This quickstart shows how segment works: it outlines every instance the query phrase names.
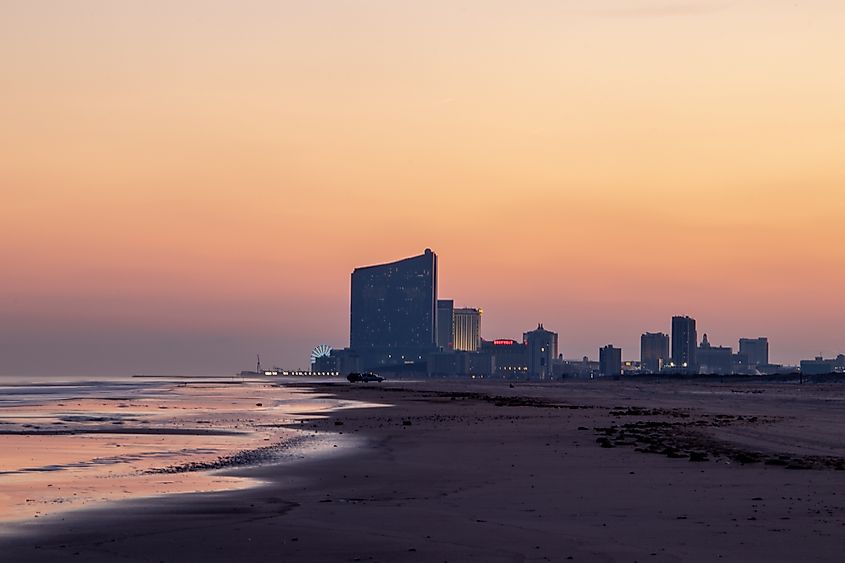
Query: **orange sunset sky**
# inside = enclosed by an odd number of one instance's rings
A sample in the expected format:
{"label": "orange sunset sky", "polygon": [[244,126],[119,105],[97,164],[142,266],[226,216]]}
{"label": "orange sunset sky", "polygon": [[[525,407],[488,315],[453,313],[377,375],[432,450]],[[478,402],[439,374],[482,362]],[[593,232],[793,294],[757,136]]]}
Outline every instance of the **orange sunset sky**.
{"label": "orange sunset sky", "polygon": [[349,273],[357,266],[410,256],[430,246],[440,257],[440,296],[484,309],[482,336],[517,338],[540,322],[558,332],[565,357],[596,356],[599,345],[622,345],[624,359],[638,359],[640,333],[669,329],[671,314],[690,314],[714,344],[735,346],[739,337],[769,336],[772,361],[791,363],[813,355],[845,352],[845,3],[838,0],[440,0],[180,1],[0,0],[0,374],[223,373],[249,368],[257,351],[267,363],[305,368],[312,346],[348,344]]}

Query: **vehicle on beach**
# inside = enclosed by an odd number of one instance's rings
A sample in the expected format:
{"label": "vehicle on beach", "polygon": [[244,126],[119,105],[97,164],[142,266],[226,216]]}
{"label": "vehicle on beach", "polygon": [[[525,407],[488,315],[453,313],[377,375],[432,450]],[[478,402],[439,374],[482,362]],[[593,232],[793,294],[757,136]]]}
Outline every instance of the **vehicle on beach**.
{"label": "vehicle on beach", "polygon": [[348,375],[347,378],[351,383],[360,382],[380,382],[385,381],[383,377],[371,372],[359,373],[353,372]]}

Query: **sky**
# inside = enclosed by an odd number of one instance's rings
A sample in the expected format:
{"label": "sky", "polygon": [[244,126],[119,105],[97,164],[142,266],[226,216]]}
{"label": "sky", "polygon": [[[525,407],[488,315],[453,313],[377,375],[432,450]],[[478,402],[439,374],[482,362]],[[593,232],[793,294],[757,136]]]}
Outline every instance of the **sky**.
{"label": "sky", "polygon": [[672,314],[690,314],[714,344],[736,346],[738,337],[769,336],[772,361],[794,363],[804,357],[845,353],[845,238],[841,228],[845,207],[845,4],[837,0],[426,0],[312,0],[307,2],[250,0],[0,0],[0,374],[228,373],[253,366],[255,355],[286,368],[305,368],[314,345],[348,345],[349,274],[356,267],[417,254],[430,246],[440,257],[439,296],[482,309],[484,338],[517,338],[540,323],[559,334],[561,352],[568,358],[595,357],[602,344],[622,346],[624,359],[637,359],[642,331],[669,331]]}

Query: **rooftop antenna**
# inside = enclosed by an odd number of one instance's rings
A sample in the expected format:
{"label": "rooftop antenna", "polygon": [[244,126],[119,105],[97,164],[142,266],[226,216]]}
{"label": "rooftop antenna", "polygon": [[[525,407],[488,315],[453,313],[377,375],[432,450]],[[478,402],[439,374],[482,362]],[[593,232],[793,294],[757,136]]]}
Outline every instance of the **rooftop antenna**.
{"label": "rooftop antenna", "polygon": [[257,354],[257,363],[256,372],[259,373],[261,372],[260,355]]}

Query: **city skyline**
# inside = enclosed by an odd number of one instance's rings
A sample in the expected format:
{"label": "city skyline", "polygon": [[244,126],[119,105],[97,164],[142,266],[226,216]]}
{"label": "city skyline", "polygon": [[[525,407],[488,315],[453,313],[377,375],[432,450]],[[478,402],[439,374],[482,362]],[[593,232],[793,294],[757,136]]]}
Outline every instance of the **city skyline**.
{"label": "city skyline", "polygon": [[443,256],[440,288],[461,305],[484,308],[483,336],[516,338],[539,321],[557,329],[565,356],[593,355],[607,341],[633,352],[643,331],[670,331],[665,319],[679,313],[694,316],[715,342],[735,345],[739,337],[769,336],[773,363],[788,363],[845,350],[840,314],[845,308],[845,247],[835,243],[844,209],[845,75],[839,72],[845,5],[831,0],[741,2],[632,0],[539,0],[528,5],[497,1],[325,3],[213,0],[161,4],[135,1],[44,4],[11,0],[0,5],[0,44],[7,87],[0,89],[1,146],[0,258],[7,267],[0,283],[0,374],[209,373],[249,367],[256,352],[279,364],[305,368],[313,345],[347,343],[348,275],[356,265],[383,262],[431,245]]}
{"label": "city skyline", "polygon": [[[640,346],[640,340],[642,336],[647,334],[653,329],[659,332],[665,331],[668,337],[672,332],[672,319],[679,316],[672,313],[669,318],[663,319],[665,325],[642,330],[638,333],[611,337],[612,341],[620,343],[623,361],[641,361]],[[599,350],[603,335],[616,334],[622,334],[617,331],[613,332],[598,333],[597,340],[593,345],[587,344],[580,347],[570,346],[562,339],[560,345],[560,352],[568,360],[580,360],[583,356],[597,361],[599,357]],[[843,352],[839,350],[810,352],[793,360],[777,361],[783,355],[779,353],[776,345],[772,353],[772,363],[797,367],[802,360],[812,360],[819,357],[834,357]],[[718,334],[715,340],[717,345],[729,345],[737,352],[744,341],[753,341],[760,338],[771,340],[771,339],[749,331],[744,336],[740,335],[733,338],[725,338]],[[502,330],[500,334],[489,334],[485,328],[481,330],[480,338],[486,341],[492,341],[498,339],[510,339],[514,335],[520,334],[526,327],[512,327]],[[298,369],[308,369],[310,365],[309,361],[296,359],[291,362],[273,361],[285,368]],[[555,324],[552,328],[561,335],[578,332],[578,323],[574,319],[574,324]],[[336,349],[343,348],[343,342],[333,342],[326,338],[318,339],[311,343],[317,345],[327,344]],[[355,271],[384,266],[409,259],[393,257],[388,263],[371,266],[356,267]],[[435,305],[445,301],[454,303],[455,299],[439,299],[435,296],[434,301]],[[268,354],[267,350],[260,351],[267,357],[274,358],[271,348]],[[473,301],[473,297],[468,297],[459,301]],[[311,348],[301,351],[303,358]],[[346,342],[350,341],[351,333],[347,332]],[[700,344],[701,336],[697,336],[695,344]],[[695,314],[689,314],[693,321],[697,320]],[[348,309],[349,303],[346,303],[347,309],[346,314],[348,327]],[[242,368],[244,364],[240,363],[236,366]],[[197,373],[210,373],[207,371],[201,371]],[[375,263],[372,259],[366,263]],[[439,257],[435,256],[435,264]],[[700,332],[699,334],[705,335],[708,333]],[[710,329],[709,334],[715,333]],[[437,327],[432,329],[436,333]],[[529,322],[528,327],[533,323]]]}
{"label": "city skyline", "polygon": [[[616,335],[609,339],[620,344],[623,361],[636,361],[641,360],[639,339],[653,329],[659,332],[665,331],[668,336],[672,334],[672,319],[678,315],[673,315],[664,320],[664,325],[641,330],[638,334],[623,334],[618,331],[598,333],[596,342],[592,345],[582,343],[581,347],[567,346],[567,342],[561,338],[560,351],[567,360],[580,360],[583,356],[595,360],[599,359],[599,343],[605,335]],[[810,360],[820,357],[833,357],[843,352],[839,350],[810,352],[793,360],[777,361],[784,356],[778,353],[778,349],[775,345],[772,355],[772,363],[794,366],[798,366],[802,360]],[[717,333],[716,344],[721,345],[729,345],[737,352],[744,341],[761,339],[759,334],[749,332],[744,335],[738,335],[732,338],[725,338]],[[521,333],[526,328],[510,326],[496,334],[489,334],[485,328],[481,330],[480,338],[487,341],[491,341],[504,338],[509,339]],[[570,324],[554,324],[553,329],[562,335],[578,332],[578,321],[570,318]],[[291,362],[273,361],[286,368],[297,369],[308,369],[310,365],[309,361],[295,359]],[[343,342],[333,342],[326,338],[318,339],[312,342],[315,345],[327,344],[337,349],[343,347]],[[394,257],[389,263],[372,266],[357,267],[356,271],[387,265],[407,259]],[[260,351],[267,357],[274,358],[272,346],[269,351],[265,350]],[[454,303],[454,299],[445,300],[434,297],[434,304],[445,301]],[[311,348],[301,351],[303,358]],[[468,297],[460,301],[473,301],[473,297]],[[700,342],[700,335],[695,342],[696,347]],[[352,335],[348,331],[346,343]],[[688,315],[695,320],[697,315],[692,314]],[[238,363],[236,367],[243,367],[244,363]],[[436,334],[437,327],[432,327]],[[198,373],[208,373],[208,371],[201,371]],[[347,312],[347,327],[348,325],[348,310]],[[768,336],[762,338],[771,340]],[[234,366],[234,361],[229,363]],[[711,329],[710,334],[714,333]]]}
{"label": "city skyline", "polygon": [[[536,330],[524,332],[521,343],[501,335],[492,339],[484,339],[481,333],[482,310],[478,308],[455,308],[455,299],[438,299],[438,255],[429,247],[422,254],[393,260],[386,263],[354,268],[351,277],[350,324],[351,328],[349,345],[333,348],[323,344],[323,357],[312,361],[311,369],[316,372],[347,373],[366,371],[385,372],[396,375],[456,375],[488,377],[526,377],[543,380],[569,376],[591,377],[642,373],[680,375],[703,374],[761,374],[790,373],[797,365],[773,364],[770,360],[769,339],[764,336],[738,338],[737,347],[712,343],[704,330],[700,339],[696,319],[687,315],[672,315],[670,334],[646,331],[640,334],[640,356],[623,358],[622,348],[608,344],[598,349],[598,362],[589,353],[575,359],[559,352],[558,334],[538,323]],[[800,360],[801,371],[845,368],[845,355],[837,353],[836,358],[811,357]]]}

